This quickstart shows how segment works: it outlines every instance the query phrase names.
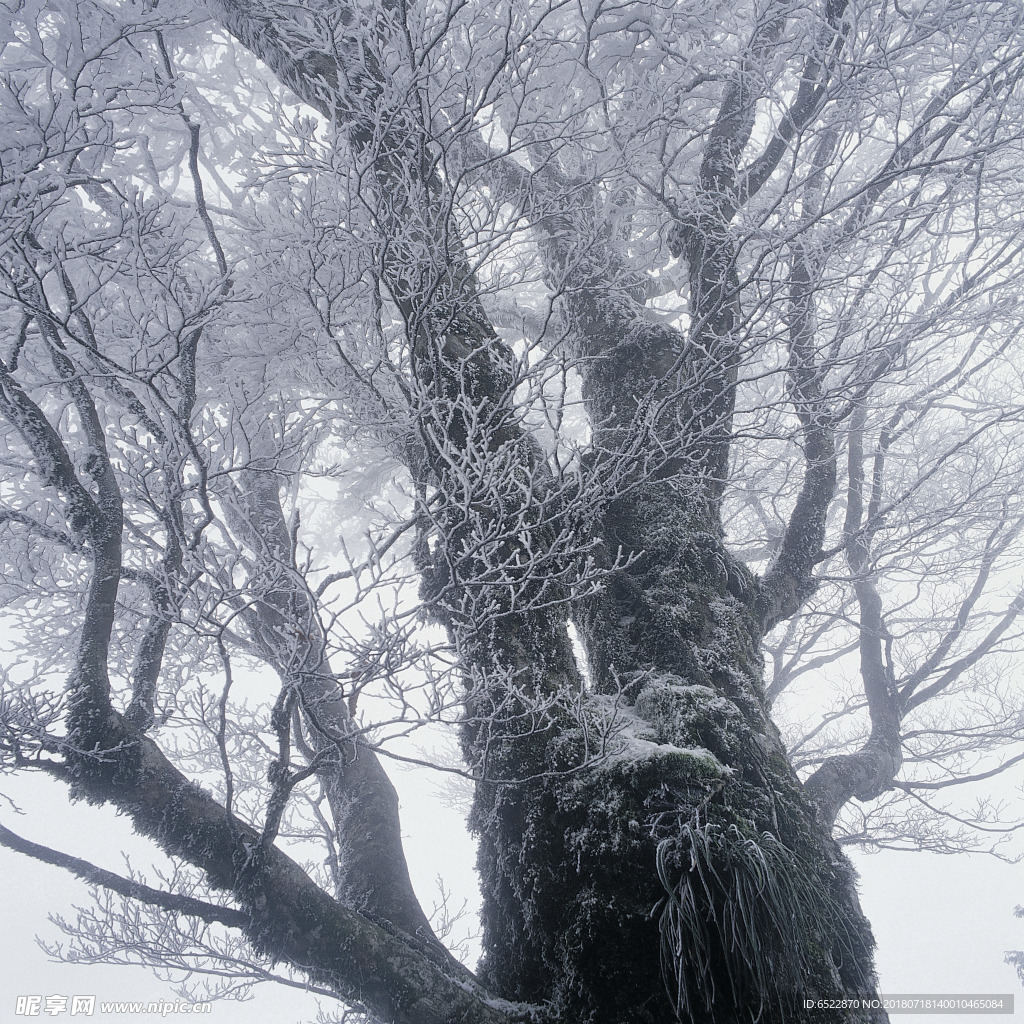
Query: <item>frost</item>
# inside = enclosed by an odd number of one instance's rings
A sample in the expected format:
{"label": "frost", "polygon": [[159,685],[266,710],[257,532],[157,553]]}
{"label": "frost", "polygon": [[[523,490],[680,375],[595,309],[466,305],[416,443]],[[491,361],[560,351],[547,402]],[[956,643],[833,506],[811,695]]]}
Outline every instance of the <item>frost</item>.
{"label": "frost", "polygon": [[705,760],[719,768],[723,767],[715,756],[706,748],[699,746],[680,746],[663,737],[657,723],[646,714],[639,699],[633,708],[611,697],[596,694],[591,699],[592,705],[599,710],[598,714],[610,725],[607,738],[608,752],[604,763],[613,764],[630,760],[642,760],[684,758]]}
{"label": "frost", "polygon": [[[7,680],[0,675],[0,770],[52,761],[91,799],[113,802],[251,910],[250,938],[345,992],[382,967],[381,941],[430,933],[406,880],[396,798],[377,754],[454,771],[475,785],[488,985],[573,1021],[669,1020],[659,945],[715,966],[695,986],[725,996],[732,930],[756,945],[793,906],[788,895],[759,916],[768,876],[795,864],[818,899],[794,954],[818,991],[870,988],[870,954],[842,938],[866,934],[811,780],[802,788],[768,715],[761,650],[772,656],[774,698],[799,676],[834,699],[793,748],[837,808],[850,799],[846,768],[864,766],[868,716],[897,751],[861,795],[886,801],[886,831],[905,836],[913,782],[944,785],[1020,744],[1020,697],[986,658],[1013,654],[1024,600],[997,591],[1021,557],[1024,515],[1019,343],[1024,334],[1020,152],[1024,31],[1016,4],[950,4],[862,23],[836,5],[783,4],[773,16],[725,0],[631,0],[608,4],[220,2],[204,13],[181,1],[19,0],[0,29],[0,549]],[[410,979],[454,1018],[499,1022],[522,1009],[450,984],[409,944]],[[460,731],[453,763],[411,749],[410,734],[439,723]],[[373,1014],[416,1015],[404,992],[375,990]],[[286,850],[311,868],[289,880],[263,868]],[[914,714],[914,746],[898,765],[903,716]],[[669,898],[680,913],[659,935],[655,911]],[[849,656],[874,645],[874,679]],[[789,976],[756,961],[759,987]]]}

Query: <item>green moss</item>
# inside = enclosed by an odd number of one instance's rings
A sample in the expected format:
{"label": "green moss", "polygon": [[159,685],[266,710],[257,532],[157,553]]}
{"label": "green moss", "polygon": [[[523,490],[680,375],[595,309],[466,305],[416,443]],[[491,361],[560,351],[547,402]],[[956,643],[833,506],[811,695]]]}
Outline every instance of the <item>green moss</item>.
{"label": "green moss", "polygon": [[712,688],[702,685],[688,685],[677,679],[662,676],[654,679],[641,690],[636,699],[636,712],[650,723],[659,742],[704,747],[724,764],[734,763],[740,756],[745,730],[740,712],[734,703]]}

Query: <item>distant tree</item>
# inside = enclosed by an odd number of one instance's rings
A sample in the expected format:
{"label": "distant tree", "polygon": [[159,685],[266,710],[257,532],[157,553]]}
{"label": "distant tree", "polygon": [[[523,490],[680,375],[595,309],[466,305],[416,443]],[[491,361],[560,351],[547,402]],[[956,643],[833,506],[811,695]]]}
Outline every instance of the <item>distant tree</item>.
{"label": "distant tree", "polygon": [[[2,845],[75,872],[98,887],[97,906],[65,926],[89,956],[223,978],[221,995],[269,978],[310,987],[370,1019],[403,1023],[884,1020],[881,1010],[805,1010],[805,999],[874,994],[873,941],[833,829],[855,838],[849,803],[922,792],[1020,760],[1020,700],[996,681],[977,699],[973,688],[1019,645],[1020,381],[1024,16],[1016,3],[436,3],[225,0],[208,5],[23,0],[4,25],[0,166],[3,620],[14,636],[0,694],[2,770],[48,773],[78,798],[114,806],[178,865],[157,887],[0,830]],[[401,841],[397,799],[380,758],[418,759],[410,735],[457,728],[460,772],[475,783],[470,823],[479,840],[484,960],[472,974],[442,944],[412,889]],[[772,699],[816,672],[854,723],[785,743],[770,714]]]}

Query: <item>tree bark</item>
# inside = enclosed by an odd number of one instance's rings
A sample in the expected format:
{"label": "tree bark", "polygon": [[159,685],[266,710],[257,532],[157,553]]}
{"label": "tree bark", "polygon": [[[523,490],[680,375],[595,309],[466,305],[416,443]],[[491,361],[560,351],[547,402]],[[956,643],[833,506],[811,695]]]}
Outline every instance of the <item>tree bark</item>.
{"label": "tree bark", "polygon": [[[609,556],[607,589],[578,610],[592,668],[595,711],[616,700],[633,733],[624,750],[601,765],[586,767],[585,725],[566,709],[583,687],[567,636],[563,594],[516,564],[516,552],[557,561],[543,503],[522,506],[525,485],[537,470],[533,449],[514,412],[509,362],[477,302],[471,276],[455,250],[432,251],[424,238],[425,269],[383,262],[383,280],[406,321],[416,375],[426,397],[423,484],[439,494],[439,548],[425,565],[424,594],[456,644],[467,679],[465,750],[470,764],[486,774],[477,791],[471,823],[480,835],[486,981],[503,997],[547,1005],[550,1018],[564,1022],[673,1021],[680,1013],[707,1020],[802,1019],[801,997],[873,993],[870,933],[857,905],[850,869],[800,790],[766,708],[761,682],[759,583],[724,550],[720,517],[738,355],[733,344],[738,295],[727,217],[720,210],[690,226],[685,241],[696,305],[693,336],[636,328],[626,310],[601,296],[602,281],[569,280],[568,315],[585,353],[584,387],[599,450],[614,451],[637,427],[639,395],[670,404],[653,429],[671,453],[613,501],[592,526]],[[383,116],[385,63],[364,47],[349,66],[344,43],[332,54],[316,49],[290,13],[229,0],[217,6],[225,25],[306,100],[339,123],[356,151],[371,159],[383,214],[396,218],[409,211],[453,234],[429,174],[416,172],[422,129],[408,111]],[[701,176],[713,210],[727,198],[754,101],[742,83],[726,95]],[[445,449],[503,460],[506,492],[491,493],[450,467]],[[758,46],[768,46],[785,21],[781,13],[760,25]],[[737,945],[729,930],[741,918],[754,933]],[[386,146],[373,136],[381,124],[400,125]],[[625,553],[628,568],[614,569],[615,552]],[[486,553],[469,542],[491,537]]]}

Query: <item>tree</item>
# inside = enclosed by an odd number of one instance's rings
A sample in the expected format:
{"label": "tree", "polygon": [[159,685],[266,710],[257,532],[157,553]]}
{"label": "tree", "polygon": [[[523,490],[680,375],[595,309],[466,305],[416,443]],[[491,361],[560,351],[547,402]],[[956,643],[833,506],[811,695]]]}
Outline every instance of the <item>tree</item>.
{"label": "tree", "polygon": [[[180,865],[158,888],[0,831],[3,845],[81,874],[101,889],[100,914],[69,926],[102,957],[111,928],[141,960],[259,980],[274,962],[374,1019],[402,1022],[818,1020],[803,999],[874,994],[871,933],[832,830],[841,808],[899,786],[910,716],[1013,642],[1021,601],[994,593],[1018,552],[1019,391],[1013,365],[1020,326],[1021,15],[1016,4],[693,3],[363,5],[226,0],[197,7],[26,0],[5,28],[2,165],[3,357],[5,605],[32,656],[6,668],[2,710],[4,770],[47,772],[78,798],[115,806]],[[479,846],[484,959],[473,975],[435,937],[408,879],[394,791],[381,764],[415,728],[457,724]],[[777,652],[773,687],[836,650],[837,622],[856,634],[870,734],[850,752],[802,755],[813,773],[802,782],[768,710],[762,650]],[[928,580],[926,598],[951,609],[896,649],[897,614],[916,615],[913,579],[955,537],[949,589]],[[980,744],[1015,743],[1011,708]],[[860,1008],[830,1011],[830,1020],[883,1019]],[[984,608],[993,622],[977,634],[968,619]]]}

